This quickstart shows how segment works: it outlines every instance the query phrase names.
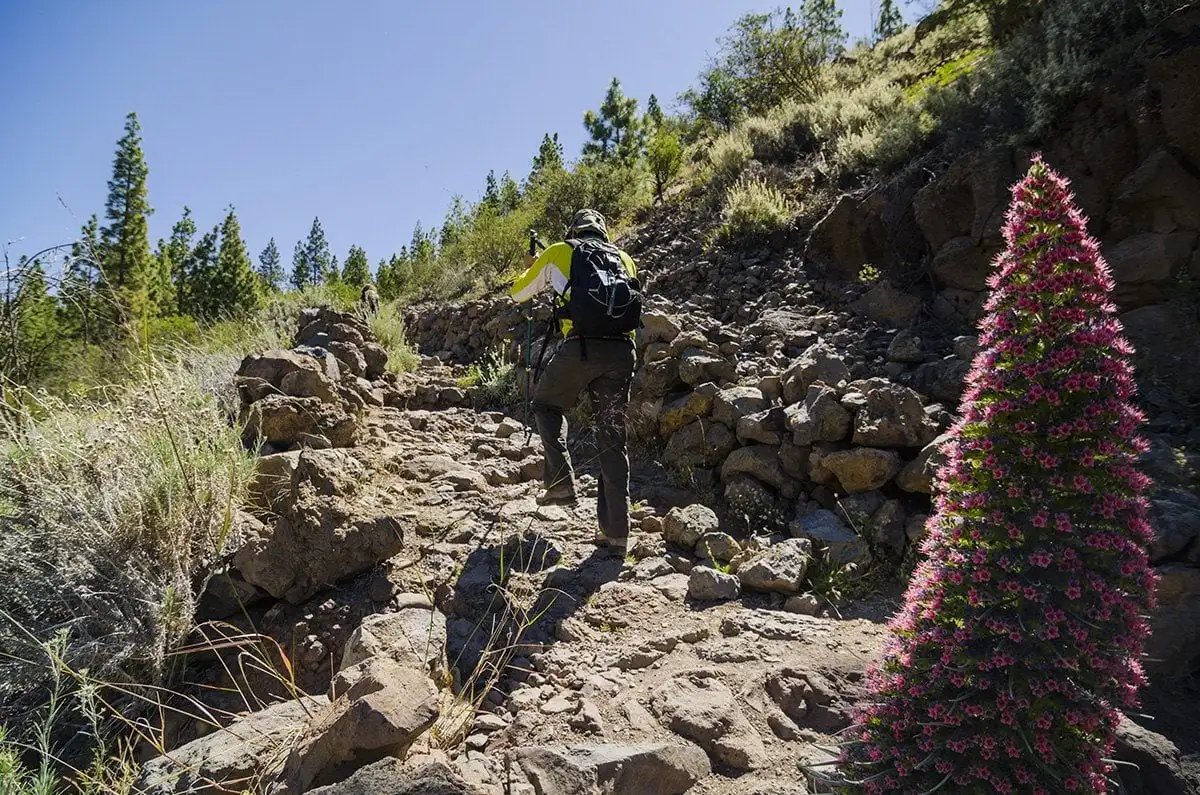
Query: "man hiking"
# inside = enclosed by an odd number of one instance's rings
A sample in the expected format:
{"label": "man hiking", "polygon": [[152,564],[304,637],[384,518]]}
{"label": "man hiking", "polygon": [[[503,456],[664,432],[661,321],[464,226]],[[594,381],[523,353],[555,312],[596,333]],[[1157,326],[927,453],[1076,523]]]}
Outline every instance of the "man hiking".
{"label": "man hiking", "polygon": [[380,296],[373,284],[368,284],[363,287],[360,297],[360,302],[365,310],[372,316],[377,315],[379,311]]}
{"label": "man hiking", "polygon": [[584,209],[576,213],[567,231],[566,241],[548,246],[537,258],[527,254],[528,269],[516,280],[511,296],[518,302],[529,301],[546,288],[552,289],[556,316],[563,338],[535,385],[531,404],[545,453],[544,490],[538,503],[574,503],[576,496],[573,468],[566,448],[567,426],[564,413],[574,407],[585,389],[590,393],[595,414],[595,429],[599,452],[600,476],[597,503],[599,529],[596,544],[623,550],[629,533],[629,464],[626,445],[626,413],[636,360],[634,334],[640,322],[641,297],[633,258],[610,243],[605,220],[598,211]]}

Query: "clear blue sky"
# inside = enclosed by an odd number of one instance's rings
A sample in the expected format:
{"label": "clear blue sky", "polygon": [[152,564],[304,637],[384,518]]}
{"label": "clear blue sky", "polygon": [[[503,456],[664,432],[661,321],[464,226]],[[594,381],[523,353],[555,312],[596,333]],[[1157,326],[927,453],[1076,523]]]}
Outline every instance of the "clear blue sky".
{"label": "clear blue sky", "polygon": [[[477,199],[489,168],[523,178],[544,132],[558,132],[570,159],[576,156],[585,136],[581,121],[585,109],[598,107],[611,76],[642,102],[653,92],[666,104],[692,83],[718,39],[741,14],[776,5],[748,0],[517,0],[513,2],[450,0],[104,0],[3,0],[0,4],[0,96],[5,104],[0,132],[0,243],[24,237],[9,248],[13,255],[72,239],[90,213],[101,214],[115,146],[127,112],[136,110],[142,123],[144,151],[150,168],[151,237],[165,237],[187,203],[202,232],[218,222],[229,204],[235,204],[250,251],[255,256],[273,235],[288,266],[293,246],[318,215],[340,260],[352,243],[365,247],[373,265],[408,241],[415,221],[438,225],[454,193]],[[867,34],[874,0],[841,0],[844,24],[853,38]]]}

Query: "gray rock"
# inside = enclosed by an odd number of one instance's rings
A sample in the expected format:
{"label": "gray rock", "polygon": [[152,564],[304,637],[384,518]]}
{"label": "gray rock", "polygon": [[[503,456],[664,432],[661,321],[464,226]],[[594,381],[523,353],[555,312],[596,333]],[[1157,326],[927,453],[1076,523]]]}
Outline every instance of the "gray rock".
{"label": "gray rock", "polygon": [[330,691],[338,696],[303,740],[293,745],[286,761],[280,787],[273,791],[278,795],[300,795],[314,787],[333,783],[346,773],[387,756],[403,756],[416,738],[430,728],[439,715],[438,693],[423,666],[403,665],[388,657],[378,656],[342,671],[335,678]]}
{"label": "gray rock", "polygon": [[1160,491],[1151,501],[1151,525],[1154,531],[1149,547],[1152,562],[1159,562],[1183,552],[1200,536],[1200,499],[1191,493],[1180,491]]}
{"label": "gray rock", "polygon": [[850,428],[851,414],[841,404],[835,389],[822,385],[815,385],[810,387],[803,402],[787,409],[788,421],[788,428],[792,431],[794,443],[799,446],[807,446],[819,441],[836,442],[845,438]]}
{"label": "gray rock", "polygon": [[736,430],[737,436],[740,442],[747,445],[755,443],[774,445],[780,445],[787,423],[787,415],[784,409],[779,407],[769,409],[742,417],[737,421]]}
{"label": "gray rock", "polygon": [[870,554],[867,544],[843,523],[837,515],[825,509],[818,509],[801,517],[790,525],[791,535],[812,540],[826,552],[832,565],[839,566],[852,563],[861,564],[870,561]]}
{"label": "gray rock", "polygon": [[596,792],[620,793],[624,795],[682,795],[700,780],[711,774],[711,766],[703,751],[691,744],[657,744],[653,745],[579,745],[564,747],[539,746],[519,749],[516,754],[518,764],[539,795],[579,795]]}
{"label": "gray rock", "polygon": [[737,599],[741,594],[741,585],[738,577],[731,574],[727,574],[705,566],[696,566],[689,574],[687,598],[697,601],[726,601]]}
{"label": "gray rock", "polygon": [[1200,569],[1174,563],[1156,568],[1159,579],[1157,586],[1157,606],[1151,613],[1151,636],[1146,645],[1146,668],[1154,678],[1165,679],[1187,675],[1195,670],[1200,659]]}
{"label": "gray rock", "polygon": [[769,760],[761,737],[742,712],[732,693],[711,671],[692,671],[681,674],[654,689],[651,699],[651,711],[666,728],[698,744],[719,763],[738,770],[751,770],[765,766]]}
{"label": "gray rock", "polygon": [[913,322],[921,311],[922,303],[919,298],[895,288],[886,282],[880,282],[849,307],[854,311],[877,322],[884,323],[894,326],[905,326]]}
{"label": "gray rock", "polygon": [[898,556],[903,554],[907,538],[905,522],[906,516],[902,503],[897,498],[886,501],[873,515],[870,522],[870,530],[872,539],[876,544],[889,549]]}
{"label": "gray rock", "polygon": [[767,519],[776,509],[778,502],[774,492],[755,477],[738,474],[732,476],[725,482],[724,497],[727,505],[731,510],[759,520]]}
{"label": "gray rock", "polygon": [[685,350],[678,363],[678,372],[680,380],[684,383],[694,386],[707,382],[713,382],[719,384],[731,382],[737,378],[736,365],[722,357],[702,350],[689,349]]}
{"label": "gray rock", "polygon": [[719,525],[719,521],[715,513],[707,507],[699,504],[695,504],[680,508],[673,508],[663,519],[663,531],[665,540],[691,552],[701,537],[708,533],[717,532]]}
{"label": "gray rock", "polygon": [[745,386],[734,386],[720,391],[713,397],[713,409],[712,416],[715,421],[721,422],[732,429],[736,427],[738,420],[745,416],[757,413],[767,408],[767,403],[760,390],[755,387]]}
{"label": "gray rock", "polygon": [[727,563],[739,555],[742,551],[741,545],[731,536],[722,532],[710,532],[701,537],[694,549],[696,555],[705,558],[722,563]]}
{"label": "gray rock", "polygon": [[448,672],[446,657],[447,630],[446,617],[421,595],[412,593],[413,599],[400,598],[406,606],[394,613],[380,613],[367,616],[351,635],[344,648],[339,670],[345,670],[377,655],[386,655],[401,663],[423,666],[435,681],[446,681]]}
{"label": "gray rock", "polygon": [[862,390],[866,398],[866,404],[855,416],[853,444],[871,447],[918,447],[927,441],[926,435],[924,407],[919,395],[911,389],[891,383],[883,379],[870,379]]}
{"label": "gray rock", "polygon": [[670,438],[663,453],[663,463],[680,467],[711,467],[720,464],[737,446],[737,441],[732,431],[723,424],[701,419],[690,423],[676,431]]}
{"label": "gray rock", "polygon": [[307,795],[482,795],[481,791],[458,776],[448,767],[441,763],[429,763],[412,770],[404,770],[402,761],[392,757],[387,757],[360,769],[344,781],[309,790]]}
{"label": "gray rock", "polygon": [[136,792],[175,793],[193,792],[203,788],[210,782],[237,784],[263,771],[264,762],[277,747],[291,740],[329,707],[329,698],[318,696],[279,703],[242,717],[226,727],[192,741],[146,763],[135,784]]}
{"label": "gray rock", "polygon": [[784,473],[779,460],[779,448],[767,445],[753,445],[753,446],[737,448],[728,455],[721,467],[721,479],[728,482],[738,475],[749,475],[779,490],[785,490],[791,479]]}
{"label": "gray rock", "polygon": [[907,363],[918,363],[923,362],[925,358],[920,338],[907,329],[902,329],[895,336],[889,344],[886,354],[887,358],[890,362]]}
{"label": "gray rock", "polygon": [[906,465],[896,477],[896,485],[905,491],[916,493],[931,494],[937,471],[945,462],[945,457],[940,448],[953,437],[948,433],[943,433],[925,446],[914,460]]}
{"label": "gray rock", "polygon": [[813,545],[810,539],[794,538],[782,541],[745,560],[738,569],[738,578],[744,587],[752,590],[796,594],[803,590],[803,584],[812,556]]}
{"label": "gray rock", "polygon": [[822,343],[816,343],[805,351],[783,374],[784,399],[786,403],[791,404],[800,401],[813,383],[822,382],[829,386],[833,386],[850,379],[850,371],[840,356],[830,347]]}
{"label": "gray rock", "polygon": [[671,343],[679,336],[681,329],[680,323],[675,317],[659,312],[651,311],[642,314],[642,327],[639,337],[639,343],[646,345],[654,343]]}
{"label": "gray rock", "polygon": [[954,338],[953,343],[954,354],[958,358],[966,362],[972,362],[979,349],[979,341],[977,336],[971,335],[962,335]]}
{"label": "gray rock", "polygon": [[790,596],[785,600],[784,609],[789,612],[801,615],[814,616],[820,611],[821,604],[817,597],[811,594],[798,595]]}
{"label": "gray rock", "polygon": [[1181,764],[1179,749],[1167,738],[1149,730],[1123,716],[1115,732],[1116,740],[1113,758],[1137,766],[1117,765],[1117,772],[1127,795],[1165,795],[1190,791],[1190,785],[1185,776]]}

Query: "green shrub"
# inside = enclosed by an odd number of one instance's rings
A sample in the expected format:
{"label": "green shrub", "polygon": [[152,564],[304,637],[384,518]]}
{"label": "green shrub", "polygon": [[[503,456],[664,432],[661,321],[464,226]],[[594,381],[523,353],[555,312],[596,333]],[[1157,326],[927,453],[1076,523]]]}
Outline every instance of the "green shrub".
{"label": "green shrub", "polygon": [[379,312],[369,317],[368,322],[379,343],[388,352],[388,371],[396,373],[411,372],[419,366],[420,357],[411,345],[407,341],[403,317],[396,304],[390,302],[382,305]]}
{"label": "green shrub", "polygon": [[785,228],[790,222],[795,212],[793,205],[783,193],[760,178],[743,179],[730,188],[726,194],[723,212],[723,222],[720,232],[721,237],[729,237],[745,234],[766,234]]}

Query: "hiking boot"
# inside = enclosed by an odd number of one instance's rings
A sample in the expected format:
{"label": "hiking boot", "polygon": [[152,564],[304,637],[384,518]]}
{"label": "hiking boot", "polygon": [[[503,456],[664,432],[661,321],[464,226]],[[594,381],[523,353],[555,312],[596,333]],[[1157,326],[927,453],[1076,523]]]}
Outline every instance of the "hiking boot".
{"label": "hiking boot", "polygon": [[537,504],[542,505],[551,505],[572,504],[576,502],[577,498],[576,492],[572,484],[557,484],[546,489],[537,499]]}
{"label": "hiking boot", "polygon": [[623,556],[627,549],[629,539],[626,537],[617,538],[608,536],[602,533],[597,533],[594,537],[592,543],[598,547]]}

